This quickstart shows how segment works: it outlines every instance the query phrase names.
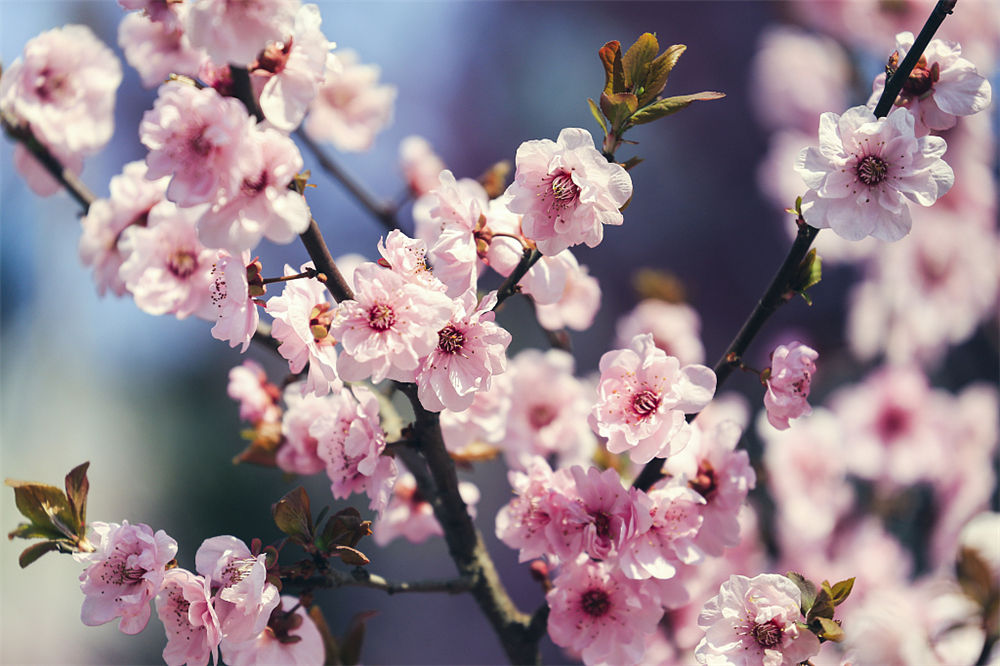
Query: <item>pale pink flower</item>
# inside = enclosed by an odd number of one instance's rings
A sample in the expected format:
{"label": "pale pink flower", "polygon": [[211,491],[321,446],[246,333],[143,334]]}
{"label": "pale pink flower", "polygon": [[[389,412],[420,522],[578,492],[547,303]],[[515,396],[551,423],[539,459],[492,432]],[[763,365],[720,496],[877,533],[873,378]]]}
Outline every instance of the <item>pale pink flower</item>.
{"label": "pale pink flower", "polygon": [[[327,290],[319,280],[312,278],[303,278],[284,282],[284,288],[280,296],[273,297],[267,301],[266,310],[273,317],[272,336],[280,342],[278,353],[289,362],[289,368],[292,373],[299,373],[309,364],[307,380],[302,386],[303,392],[311,392],[321,396],[340,388],[342,384],[337,372],[336,338],[331,334],[331,325],[334,318],[334,305],[329,302]],[[286,264],[284,273],[287,277],[298,273]],[[302,265],[300,272],[312,267],[312,263],[308,262]]]}
{"label": "pale pink flower", "polygon": [[170,81],[161,86],[153,108],[144,113],[139,130],[141,141],[150,151],[146,159],[150,178],[172,176],[166,197],[182,207],[214,202],[220,193],[231,193],[239,189],[241,175],[238,158],[245,148],[246,138],[255,121],[249,117],[244,106],[237,99],[221,96],[212,88],[199,89],[185,83]]}
{"label": "pale pink flower", "polygon": [[23,56],[4,69],[0,85],[0,109],[29,124],[36,138],[48,147],[63,156],[92,154],[100,150],[111,138],[114,127],[114,111],[115,93],[122,79],[121,65],[113,52],[84,25],[68,25],[47,31],[28,41],[24,49]]}
{"label": "pale pink flower", "polygon": [[343,388],[332,396],[330,407],[309,426],[309,435],[317,440],[317,455],[326,465],[327,474],[331,481],[331,490],[335,498],[344,499],[357,492],[365,492],[369,498],[371,509],[382,512],[389,503],[392,488],[398,473],[394,460],[383,454],[386,443],[379,416],[379,401],[371,391],[361,386],[353,386],[350,392]]}
{"label": "pale pink flower", "polygon": [[540,251],[547,255],[555,254],[571,246],[584,243],[593,248],[602,241],[604,224],[619,225],[624,221],[620,209],[632,195],[632,184],[628,173],[620,165],[608,162],[595,147],[591,133],[579,128],[562,129],[556,143],[546,139],[523,142],[517,151],[515,180],[507,190],[512,195],[508,205],[512,211],[523,215],[522,228],[525,236],[535,241]]}
{"label": "pale pink flower", "polygon": [[468,409],[457,412],[445,409],[440,412],[440,423],[444,442],[449,451],[458,453],[473,443],[497,444],[505,437],[508,415],[510,411],[512,385],[508,372],[492,377],[490,389],[475,391],[472,404]]}
{"label": "pale pink flower", "polygon": [[820,644],[816,635],[796,624],[805,621],[800,609],[801,593],[796,585],[784,576],[773,574],[761,574],[751,579],[735,574],[722,585],[717,596],[706,603],[699,617],[699,624],[707,633],[696,649],[695,656],[699,663],[712,665],[735,664],[742,666],[795,666],[819,652]]}
{"label": "pale pink flower", "polygon": [[221,250],[213,268],[212,301],[217,309],[216,322],[211,331],[213,338],[229,342],[232,348],[242,344],[241,353],[246,351],[256,331],[259,322],[258,303],[249,294],[248,269],[251,264],[249,251],[245,251],[234,257]]}
{"label": "pale pink flower", "polygon": [[497,512],[495,524],[496,537],[508,546],[519,550],[519,563],[542,557],[554,555],[555,551],[548,538],[550,524],[554,524],[559,520],[563,505],[556,498],[569,494],[573,483],[572,478],[564,472],[554,473],[542,456],[532,456],[526,459],[524,472],[514,470],[508,471],[508,479],[515,496]]}
{"label": "pale pink flower", "polygon": [[[156,88],[172,74],[195,76],[207,55],[203,50],[192,47],[178,19],[171,22],[154,20],[144,12],[133,12],[123,18],[118,29],[118,42],[124,53],[126,61],[139,73],[143,87]],[[168,5],[182,14],[190,6],[186,3],[172,3]]]}
{"label": "pale pink flower", "polygon": [[[424,542],[429,536],[442,536],[444,533],[434,514],[431,504],[418,490],[414,477],[406,472],[397,478],[389,504],[372,525],[373,538],[376,544],[383,547],[398,537],[403,537],[412,543],[418,544]],[[476,515],[476,505],[481,497],[478,488],[470,482],[460,481],[458,485],[459,493],[473,519]]]}
{"label": "pale pink flower", "polygon": [[703,423],[697,420],[688,444],[681,452],[665,461],[664,472],[674,478],[673,483],[683,482],[705,498],[706,503],[699,508],[704,521],[695,539],[695,545],[709,555],[720,556],[727,547],[734,547],[740,543],[739,514],[749,492],[755,486],[756,476],[745,450],[737,448],[743,430],[733,421],[724,421],[715,424]]}
{"label": "pale pink flower", "polygon": [[[521,231],[521,216],[511,211],[506,204],[511,198],[507,192],[499,197],[490,201],[484,214],[486,223],[483,231],[489,232],[483,236],[486,246],[484,253],[481,244],[477,244],[477,249],[481,259],[497,272],[505,277],[509,276],[523,258],[525,244],[531,244]],[[520,284],[524,284],[529,275],[549,263],[550,258],[543,256],[529,271]],[[551,298],[543,299],[550,301],[557,299],[562,292],[560,285],[553,285]],[[536,289],[535,297],[537,302],[540,296],[540,290]]]}
{"label": "pale pink flower", "polygon": [[303,393],[298,383],[292,383],[285,388],[284,397],[286,408],[281,420],[281,431],[285,441],[278,450],[275,461],[278,467],[286,472],[306,475],[315,474],[325,469],[326,463],[318,455],[318,440],[310,434],[310,427],[327,412],[334,412],[340,407],[342,399],[340,391],[320,397],[312,393]]}
{"label": "pale pink flower", "polygon": [[[280,597],[280,604],[274,613],[281,614],[281,627],[290,627],[279,637],[270,625],[256,636],[242,642],[231,642],[225,639],[222,644],[222,656],[226,663],[235,666],[252,666],[256,664],[279,664],[291,666],[313,666],[324,663],[326,654],[323,638],[304,606],[300,605],[299,599],[285,595]],[[294,619],[287,617],[294,607]]]}
{"label": "pale pink flower", "polygon": [[310,212],[303,196],[288,186],[303,166],[302,158],[294,142],[287,136],[275,130],[254,128],[248,132],[234,163],[237,185],[235,189],[224,194],[202,217],[199,224],[199,233],[203,242],[212,247],[224,248],[234,253],[253,249],[263,237],[280,244],[290,243],[308,228],[310,221]]}
{"label": "pale pink flower", "polygon": [[304,126],[307,134],[315,141],[329,141],[341,151],[350,152],[360,152],[368,150],[372,145],[375,135],[391,122],[396,94],[396,88],[390,85],[378,85],[380,71],[377,66],[359,64],[357,54],[351,50],[341,50],[328,55],[323,83],[309,108],[309,113]]}
{"label": "pale pink flower", "polygon": [[188,4],[167,0],[118,0],[118,4],[125,9],[137,12],[153,21],[160,22],[173,26],[179,21],[179,14],[186,10]]}
{"label": "pale pink flower", "polygon": [[126,634],[137,634],[144,629],[150,617],[151,611],[149,603],[160,589],[166,566],[176,555],[177,543],[162,530],[155,532],[146,524],[130,525],[127,520],[120,523],[90,522],[95,551],[74,554],[74,559],[89,566],[80,576],[82,590],[85,595],[81,613],[82,622],[88,626],[101,625],[120,617],[119,630]]}
{"label": "pale pink flower", "polygon": [[198,211],[179,207],[166,200],[152,206],[147,217],[147,227],[130,226],[122,238],[122,249],[129,254],[118,273],[140,309],[152,315],[173,314],[180,319],[192,315],[211,321],[216,320],[217,310],[212,301],[213,269],[221,251],[204,247],[199,241],[197,231],[194,225]]}
{"label": "pale pink flower", "polygon": [[214,593],[214,607],[219,619],[223,638],[229,641],[237,642],[252,638],[264,630],[272,611],[280,602],[278,589],[266,579],[265,554],[253,555],[242,540],[230,535],[222,535],[206,539],[197,550],[195,557],[197,572],[209,580]]}
{"label": "pale pink flower", "polygon": [[231,369],[228,376],[227,395],[240,403],[240,418],[251,423],[257,423],[263,421],[273,421],[280,417],[280,408],[276,405],[280,394],[278,387],[268,381],[266,373],[259,364],[247,358],[242,364]]}
{"label": "pale pink flower", "polygon": [[710,402],[715,392],[716,378],[711,369],[700,365],[681,366],[675,357],[668,356],[655,345],[651,334],[641,334],[632,339],[629,349],[611,351],[603,355],[600,362],[601,379],[598,388],[599,398],[590,415],[589,422],[595,432],[608,438],[607,447],[611,453],[628,452],[633,462],[643,464],[655,457],[668,457],[684,446],[690,435],[690,429],[685,420],[685,413],[697,413]]}
{"label": "pale pink flower", "polygon": [[408,281],[397,273],[374,264],[366,264],[356,269],[354,275],[354,299],[341,302],[329,332],[342,343],[343,351],[338,360],[338,371],[345,380],[358,381],[369,377],[376,383],[388,378],[403,381],[413,380],[423,358],[435,348],[439,341],[438,333],[447,323],[452,311],[452,301],[442,293]]}
{"label": "pale pink flower", "polygon": [[816,370],[815,361],[818,356],[816,351],[797,341],[793,341],[786,345],[780,345],[771,352],[771,366],[765,371],[767,390],[763,399],[768,421],[777,429],[782,430],[789,428],[789,419],[796,418],[807,415],[811,412],[811,407],[807,401],[810,391],[812,377]]}
{"label": "pale pink flower", "polygon": [[544,256],[532,266],[519,283],[522,292],[530,295],[536,304],[544,305],[553,304],[559,301],[565,292],[571,271],[579,271],[579,266],[574,256],[567,249],[557,254],[549,256]]}
{"label": "pale pink flower", "polygon": [[647,636],[655,632],[663,611],[657,599],[642,582],[629,580],[607,563],[590,561],[584,554],[567,564],[553,582],[553,589],[547,593],[546,600],[549,605],[548,634],[556,644],[580,653],[585,664],[636,664],[642,661]]}
{"label": "pale pink flower", "polygon": [[534,349],[525,349],[512,359],[507,372],[512,377],[511,404],[506,433],[501,444],[509,466],[519,469],[523,468],[523,457],[534,455],[558,455],[564,465],[589,460],[596,447],[596,440],[586,421],[586,416],[593,403],[592,391],[573,375],[574,362],[572,355],[554,348],[544,352]]}
{"label": "pale pink flower", "polygon": [[288,132],[298,127],[324,78],[327,56],[334,45],[326,39],[321,30],[321,16],[318,8],[314,3],[302,6],[297,12],[293,31],[286,41],[273,42],[266,47],[249,69],[257,81],[265,80],[259,94],[259,105],[267,121],[277,129]]}
{"label": "pale pink flower", "polygon": [[401,140],[399,148],[399,164],[408,185],[414,196],[419,197],[436,188],[439,183],[439,174],[447,168],[443,161],[434,151],[430,143],[422,137],[415,135],[411,135]]}
{"label": "pale pink flower", "polygon": [[[384,240],[380,239],[378,249],[382,257],[380,264],[387,267],[407,280],[428,289],[445,292],[446,287],[430,270],[426,264],[427,246],[423,240],[410,238],[398,229],[393,229]],[[345,274],[345,280],[353,281],[353,269],[350,278]],[[342,263],[338,259],[338,266]]]}
{"label": "pale pink flower", "polygon": [[185,18],[185,29],[193,45],[205,49],[213,61],[244,66],[250,63],[269,42],[283,40],[292,33],[296,14],[300,5],[300,0],[245,0],[236,3],[198,0],[193,2]]}
{"label": "pale pink flower", "polygon": [[[962,48],[958,43],[934,38],[928,43],[920,59],[905,82],[894,104],[909,109],[915,119],[915,134],[922,137],[933,130],[944,130],[954,126],[958,116],[968,116],[984,110],[989,106],[991,98],[991,87],[988,80],[979,75],[974,64],[961,56]],[[896,46],[887,66],[893,72],[913,46],[914,36],[912,32],[902,32],[896,35]],[[873,92],[868,105],[873,109],[883,92],[888,74],[884,72],[876,77],[873,83]]]}
{"label": "pale pink flower", "polygon": [[594,559],[608,560],[617,557],[624,545],[636,535],[649,528],[649,504],[640,505],[638,497],[646,498],[635,488],[625,488],[617,471],[613,469],[601,471],[594,467],[585,469],[577,464],[568,470],[574,482],[565,494],[561,493],[555,500],[559,509],[558,518],[546,527],[548,539],[555,555],[562,560],[571,561],[580,553],[585,553]]}
{"label": "pale pink flower", "polygon": [[88,266],[93,266],[98,293],[103,296],[108,289],[119,297],[126,292],[125,284],[119,274],[119,270],[126,257],[119,242],[124,231],[131,226],[146,226],[150,210],[164,199],[167,179],[150,180],[145,177],[147,169],[143,161],[127,163],[121,174],[113,177],[110,183],[110,198],[94,201],[81,221],[82,233],[79,244],[79,252],[82,262]]}
{"label": "pale pink flower", "polygon": [[699,494],[687,486],[669,485],[651,490],[648,494],[651,523],[647,529],[638,533],[625,543],[618,562],[625,575],[632,579],[669,579],[676,576],[679,564],[695,564],[703,560],[703,553],[695,544],[694,539],[701,527],[703,520],[700,508],[707,501]]}
{"label": "pale pink flower", "polygon": [[209,580],[184,569],[174,568],[167,571],[155,601],[158,616],[163,624],[167,635],[167,644],[162,653],[163,659],[168,666],[179,666],[186,664],[193,666],[206,666],[211,658],[214,664],[218,654],[218,647],[222,637],[220,624],[210,598]]}
{"label": "pale pink flower", "polygon": [[496,292],[490,292],[477,304],[475,291],[468,291],[456,300],[451,320],[438,331],[438,345],[422,362],[416,377],[419,401],[429,411],[440,411],[446,408],[457,412],[470,408],[476,392],[489,389],[494,375],[506,372],[506,350],[512,339],[510,333],[495,323],[495,314],[492,309],[496,303]]}
{"label": "pale pink flower", "polygon": [[700,317],[692,307],[683,303],[671,303],[656,299],[645,299],[617,322],[615,346],[619,348],[627,347],[636,335],[646,333],[652,334],[654,345],[670,356],[675,356],[683,365],[704,363],[705,352],[700,337]]}
{"label": "pale pink flower", "polygon": [[547,304],[537,304],[535,309],[536,317],[543,328],[550,330],[558,330],[564,328],[582,331],[590,328],[600,308],[602,293],[597,279],[590,275],[587,266],[580,266],[568,250],[563,252],[571,259],[571,269],[567,274],[565,286],[560,296],[555,302]]}
{"label": "pale pink flower", "polygon": [[850,240],[858,240],[870,236],[886,241],[897,241],[909,233],[912,222],[905,198],[922,206],[929,206],[948,191],[954,182],[953,170],[941,158],[946,148],[945,141],[939,137],[915,137],[913,116],[906,109],[896,108],[885,118],[877,119],[866,106],[849,108],[841,117],[829,111],[821,116],[818,148],[806,148],[799,155],[795,167],[810,189],[803,197],[802,212],[806,222],[816,228],[830,227],[839,235]]}

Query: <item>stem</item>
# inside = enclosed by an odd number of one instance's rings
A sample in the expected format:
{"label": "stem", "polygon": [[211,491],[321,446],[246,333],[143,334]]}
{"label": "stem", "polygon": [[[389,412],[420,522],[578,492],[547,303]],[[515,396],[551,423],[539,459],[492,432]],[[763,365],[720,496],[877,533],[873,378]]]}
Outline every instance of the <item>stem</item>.
{"label": "stem", "polygon": [[315,220],[310,218],[310,225],[306,231],[301,234],[300,238],[316,268],[326,276],[326,285],[336,301],[351,300],[355,297],[353,292],[336,265],[327,247],[323,237]]}
{"label": "stem", "polygon": [[289,581],[286,585],[302,585],[308,588],[320,588],[359,587],[385,591],[389,594],[420,592],[445,592],[451,594],[465,593],[471,588],[472,580],[460,578],[437,580],[414,581],[410,582],[390,581],[379,575],[371,573],[360,567],[356,567],[348,576],[330,568],[320,577],[302,581]]}
{"label": "stem", "polygon": [[312,139],[301,128],[296,131],[296,135],[313,154],[322,168],[342,184],[354,198],[378,220],[388,231],[397,228],[396,212],[393,206],[381,203],[338,165],[332,159],[317,142]]}
{"label": "stem", "polygon": [[249,73],[246,68],[229,65],[233,86],[233,92],[236,98],[240,100],[244,105],[249,113],[255,117],[259,123],[264,120],[264,115],[257,102],[255,97],[250,79]]}
{"label": "stem", "polygon": [[497,302],[493,309],[495,310],[508,298],[518,292],[518,283],[530,269],[542,256],[538,250],[525,246],[521,261],[500,286],[497,293]]}
{"label": "stem", "polygon": [[287,276],[268,278],[263,279],[261,283],[265,285],[289,281],[297,279],[318,277],[320,275],[326,275],[317,272],[316,269],[307,268],[304,272],[298,274]]}

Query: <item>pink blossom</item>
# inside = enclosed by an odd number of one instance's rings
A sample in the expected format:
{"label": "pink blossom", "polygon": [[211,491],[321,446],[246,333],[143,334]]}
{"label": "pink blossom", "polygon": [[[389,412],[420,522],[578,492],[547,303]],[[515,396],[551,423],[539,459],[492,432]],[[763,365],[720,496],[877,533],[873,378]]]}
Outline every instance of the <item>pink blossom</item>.
{"label": "pink blossom", "polygon": [[675,356],[683,365],[704,363],[705,352],[700,337],[700,317],[692,307],[683,303],[671,303],[655,299],[645,299],[617,322],[615,347],[626,348],[637,334],[648,333],[653,336],[654,345],[670,356]]}
{"label": "pink blossom", "polygon": [[431,412],[447,408],[458,412],[471,407],[476,391],[489,389],[493,375],[506,372],[506,350],[511,341],[511,334],[496,324],[493,309],[496,303],[496,292],[490,292],[477,304],[475,291],[468,291],[456,301],[451,320],[438,331],[438,345],[422,362],[417,374],[418,397],[422,405]]}
{"label": "pink blossom", "polygon": [[275,615],[281,615],[280,628],[284,630],[279,637],[274,627],[270,625],[255,637],[242,642],[232,642],[224,640],[222,646],[223,658],[227,664],[234,666],[251,666],[255,664],[283,664],[291,666],[311,666],[324,663],[326,652],[322,636],[304,607],[297,598],[285,595],[280,598],[280,605],[275,611]]}
{"label": "pink blossom", "polygon": [[472,404],[468,409],[457,412],[445,409],[440,412],[440,421],[444,442],[449,451],[459,454],[468,447],[478,444],[496,444],[505,437],[508,415],[510,411],[512,384],[508,373],[492,377],[490,389],[475,391]]}
{"label": "pink blossom", "polygon": [[338,371],[345,380],[357,381],[370,377],[376,383],[387,378],[412,382],[423,358],[438,345],[438,331],[446,325],[452,310],[451,300],[439,291],[428,289],[406,280],[397,273],[374,264],[366,264],[356,269],[354,275],[354,299],[341,302],[329,332],[343,344],[343,352],[338,360]]}
{"label": "pink blossom", "polygon": [[[168,22],[153,19],[144,12],[133,12],[123,18],[118,29],[118,42],[123,50],[126,61],[139,73],[143,87],[154,88],[164,82],[170,74],[196,75],[202,63],[207,57],[204,50],[193,48],[178,19]],[[173,17],[175,11],[182,15],[190,6],[186,3],[170,3],[168,7],[177,8],[167,13]]]}
{"label": "pink blossom", "polygon": [[113,134],[115,93],[122,79],[121,66],[116,56],[85,25],[68,25],[47,31],[28,41],[24,49],[23,56],[4,69],[0,85],[0,109],[29,124],[36,139],[62,156],[91,154],[100,150],[110,139]]}
{"label": "pink blossom", "polygon": [[134,11],[153,21],[164,23],[172,27],[178,22],[180,13],[188,9],[185,4],[168,0],[118,0],[118,4],[124,9]]}
{"label": "pink blossom", "polygon": [[318,455],[318,440],[310,434],[311,425],[328,412],[338,410],[342,399],[338,391],[321,397],[311,393],[304,393],[298,383],[292,383],[287,386],[284,393],[286,408],[281,421],[281,430],[284,440],[276,455],[276,463],[279,468],[289,473],[309,475],[324,471],[326,464]]}
{"label": "pink blossom", "polygon": [[655,596],[650,594],[648,586],[628,579],[607,563],[590,561],[583,554],[577,559],[567,564],[553,583],[553,589],[545,596],[550,608],[548,620],[548,634],[556,644],[580,653],[585,664],[637,664],[642,660],[647,636],[655,632],[663,611]]}
{"label": "pink blossom", "polygon": [[690,429],[685,420],[685,413],[694,413],[705,407],[714,395],[716,378],[711,369],[700,365],[681,366],[676,358],[668,356],[654,345],[652,334],[641,334],[632,339],[630,349],[612,351],[603,355],[600,362],[601,380],[598,388],[599,398],[590,415],[589,422],[595,432],[608,438],[607,447],[611,453],[628,452],[633,462],[643,464],[655,457],[668,457],[684,446],[689,436]]}
{"label": "pink blossom", "polygon": [[121,249],[129,254],[118,272],[138,307],[149,314],[158,315],[169,313],[181,318],[193,315],[214,322],[218,311],[212,301],[213,269],[221,251],[204,247],[199,241],[194,223],[197,217],[198,210],[181,208],[168,201],[162,201],[149,210],[146,227],[130,226],[123,237]]}
{"label": "pink blossom", "polygon": [[597,279],[590,275],[587,267],[579,265],[570,254],[572,268],[568,273],[564,289],[558,300],[549,304],[538,304],[535,310],[538,320],[542,327],[548,330],[558,330],[564,328],[582,331],[590,328],[600,308],[602,293]]}
{"label": "pink blossom", "polygon": [[303,166],[301,155],[291,139],[278,131],[269,129],[252,129],[244,138],[240,152],[235,161],[236,188],[228,192],[203,215],[199,224],[199,233],[203,242],[210,246],[224,248],[234,253],[253,249],[263,237],[280,244],[290,243],[308,228],[311,214],[303,196],[288,186]]}
{"label": "pink blossom", "polygon": [[517,151],[515,180],[508,189],[512,197],[508,204],[510,210],[523,215],[522,226],[525,235],[535,241],[542,254],[552,255],[581,242],[593,248],[603,240],[603,224],[620,225],[624,219],[619,210],[632,195],[632,184],[628,173],[618,164],[610,163],[595,149],[591,133],[579,128],[562,129],[556,143],[546,139],[523,142]]}
{"label": "pink blossom", "polygon": [[85,595],[81,613],[82,622],[88,626],[102,625],[120,616],[119,630],[126,634],[137,634],[145,628],[151,613],[149,603],[158,592],[164,578],[165,567],[176,555],[177,543],[162,530],[155,532],[146,524],[130,525],[127,520],[120,523],[90,522],[95,551],[74,554],[74,559],[89,566],[80,576],[82,590]]}
{"label": "pink blossom", "polygon": [[[922,137],[933,130],[943,130],[955,126],[958,116],[968,116],[984,110],[989,106],[991,98],[991,87],[988,80],[979,75],[974,64],[961,56],[962,49],[958,43],[934,38],[928,44],[895,101],[895,105],[909,109],[915,118],[915,134]],[[895,72],[897,64],[904,59],[914,42],[914,35],[910,32],[902,32],[896,35],[896,46],[886,69]],[[874,108],[883,92],[887,78],[887,73],[881,73],[874,79],[872,96],[869,101],[869,106]]]}
{"label": "pink blossom", "polygon": [[508,478],[515,497],[498,511],[495,523],[495,535],[508,546],[519,550],[519,563],[548,555],[554,555],[555,550],[550,544],[548,537],[550,524],[555,524],[559,519],[563,506],[556,498],[570,494],[573,482],[566,472],[554,473],[545,460],[539,456],[532,456],[526,459],[524,472],[514,470],[508,471]]}
{"label": "pink blossom", "polygon": [[157,613],[166,630],[167,640],[162,656],[168,666],[180,666],[185,663],[194,666],[206,666],[210,657],[216,662],[218,646],[222,637],[219,620],[211,601],[208,579],[181,568],[175,568],[166,572],[162,585],[155,599]]}
{"label": "pink blossom", "polygon": [[85,216],[81,219],[82,233],[79,244],[79,253],[83,264],[94,267],[94,276],[98,292],[102,297],[108,289],[119,297],[126,292],[125,284],[119,274],[119,270],[126,257],[119,242],[124,231],[131,226],[146,226],[150,209],[164,199],[167,179],[150,180],[145,177],[147,169],[144,162],[139,161],[126,164],[121,174],[113,177],[110,183],[110,197],[93,202]]}
{"label": "pink blossom", "polygon": [[279,594],[276,586],[266,580],[265,554],[253,555],[242,540],[230,535],[207,538],[198,549],[195,556],[196,570],[210,581],[213,589],[218,588],[213,598],[215,610],[221,624],[222,637],[228,641],[237,642],[253,638],[265,629],[272,610],[280,603]]}
{"label": "pink blossom", "polygon": [[265,80],[259,95],[259,105],[267,121],[277,129],[288,132],[298,127],[324,78],[326,63],[330,50],[334,45],[326,39],[320,28],[321,18],[318,7],[313,3],[300,7],[295,17],[294,29],[286,41],[277,41],[268,45],[249,68],[257,81]]}
{"label": "pink blossom", "polygon": [[859,240],[869,235],[884,241],[897,241],[909,233],[912,222],[905,198],[922,206],[929,206],[950,189],[954,181],[953,171],[941,158],[947,146],[940,137],[914,137],[913,115],[904,109],[896,108],[885,118],[876,119],[867,107],[853,107],[840,116],[831,112],[823,113],[820,124],[819,148],[806,148],[799,155],[795,167],[810,189],[803,197],[802,212],[806,222],[816,228],[830,227],[839,235],[850,240]]}
{"label": "pink blossom", "polygon": [[765,371],[767,391],[764,400],[768,420],[776,429],[783,430],[789,428],[789,419],[796,418],[807,415],[811,412],[811,407],[807,401],[810,391],[812,377],[816,370],[815,361],[818,356],[816,351],[797,341],[793,341],[786,345],[779,345],[771,354],[771,367]]}
{"label": "pink blossom", "polygon": [[247,358],[242,364],[231,369],[228,376],[227,395],[240,403],[240,418],[245,421],[256,423],[263,421],[273,421],[280,417],[281,409],[276,405],[280,394],[278,387],[268,381],[266,373],[259,364]]}
{"label": "pink blossom", "polygon": [[[400,535],[415,544],[421,543],[431,536],[443,536],[443,531],[434,514],[432,506],[427,499],[423,497],[417,488],[415,479],[411,474],[405,473],[398,476],[388,505],[373,524],[372,528],[374,542],[380,546],[385,546]],[[480,492],[474,484],[461,480],[458,487],[460,496],[467,507],[471,517],[476,518],[476,504],[480,497]]]}
{"label": "pink blossom", "polygon": [[217,309],[216,323],[211,331],[213,338],[229,342],[232,348],[242,344],[241,354],[246,351],[257,329],[259,318],[257,307],[258,302],[250,296],[248,269],[255,263],[259,266],[259,262],[251,262],[249,251],[245,251],[234,257],[221,250],[218,259],[213,269],[212,300]]}
{"label": "pink blossom", "polygon": [[411,135],[401,140],[399,148],[399,163],[405,179],[414,195],[420,197],[437,187],[439,182],[439,175],[446,167],[443,161],[434,151],[430,143],[420,136]]}
{"label": "pink blossom", "polygon": [[398,473],[394,460],[383,454],[386,443],[380,421],[378,400],[371,391],[361,386],[353,386],[350,393],[344,388],[332,396],[331,406],[309,426],[309,435],[317,440],[317,455],[326,465],[327,474],[331,481],[331,490],[335,498],[344,499],[357,492],[365,492],[370,499],[370,508],[379,512],[383,511],[389,502],[392,488]]}
{"label": "pink blossom", "polygon": [[[339,389],[342,384],[337,372],[336,338],[330,333],[334,315],[333,306],[328,299],[328,292],[319,280],[312,278],[302,278],[285,282],[281,295],[268,299],[266,309],[274,318],[271,335],[280,342],[278,353],[289,362],[289,368],[292,373],[299,373],[309,364],[307,380],[302,386],[303,392],[312,392],[320,396]],[[286,264],[284,273],[287,277],[298,273]],[[302,265],[300,272],[312,267],[312,262]]]}
{"label": "pink blossom", "polygon": [[367,151],[371,146],[376,134],[389,124],[392,118],[396,90],[394,86],[377,84],[381,72],[377,66],[360,64],[356,53],[351,50],[341,50],[327,56],[325,77],[317,95],[310,106],[304,129],[314,141],[329,141],[341,151],[354,152]]}
{"label": "pink blossom", "polygon": [[239,3],[219,2],[212,0],[199,0],[193,2],[186,16],[185,29],[193,45],[205,49],[214,62],[247,66],[269,42],[283,40],[292,33],[295,17],[300,5],[300,0],[245,0]]}
{"label": "pink blossom", "polygon": [[701,495],[688,487],[675,485],[655,489],[648,492],[650,524],[648,528],[632,537],[624,546],[618,563],[626,576],[632,579],[669,579],[676,576],[678,564],[695,564],[703,559],[703,553],[695,544],[694,540],[704,520],[699,507],[707,502]]}
{"label": "pink blossom", "polygon": [[[446,286],[431,272],[426,263],[427,247],[425,241],[418,239],[411,239],[398,229],[393,229],[384,240],[380,239],[378,249],[382,257],[381,265],[385,265],[406,280],[428,289],[445,292]],[[353,282],[353,270],[351,279]]]}
{"label": "pink blossom", "polygon": [[172,81],[161,85],[154,108],[144,113],[139,130],[141,141],[150,151],[146,159],[150,178],[172,176],[166,197],[182,207],[214,202],[220,193],[232,193],[239,189],[241,174],[237,159],[244,150],[247,135],[254,123],[238,99],[221,97],[213,88],[198,89],[182,82]]}
{"label": "pink blossom", "polygon": [[774,574],[760,574],[752,579],[734,574],[721,587],[718,595],[706,603],[699,617],[698,624],[707,631],[696,649],[695,656],[700,664],[738,664],[742,666],[793,666],[818,653],[821,644],[815,634],[799,626],[805,620],[800,610],[801,593],[796,585],[786,577]]}

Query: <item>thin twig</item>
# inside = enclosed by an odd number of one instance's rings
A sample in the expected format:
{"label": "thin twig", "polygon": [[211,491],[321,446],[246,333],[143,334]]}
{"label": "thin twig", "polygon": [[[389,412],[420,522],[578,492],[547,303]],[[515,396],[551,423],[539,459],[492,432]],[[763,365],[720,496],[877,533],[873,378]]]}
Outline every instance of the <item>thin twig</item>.
{"label": "thin twig", "polygon": [[315,220],[310,218],[310,224],[306,231],[301,234],[300,238],[316,268],[326,276],[326,285],[336,301],[352,300],[354,295],[352,290],[337,267],[327,247],[324,239]]}
{"label": "thin twig", "polygon": [[442,592],[453,594],[468,592],[472,586],[472,581],[466,578],[414,581],[390,581],[379,575],[372,573],[358,566],[348,575],[332,569],[305,581],[289,581],[289,584],[301,585],[307,588],[325,588],[358,587],[381,590],[389,594]]}
{"label": "thin twig", "polygon": [[530,269],[542,256],[539,251],[525,245],[521,260],[519,263],[498,289],[497,296],[497,302],[493,309],[495,310],[508,298],[518,292],[518,283]]}

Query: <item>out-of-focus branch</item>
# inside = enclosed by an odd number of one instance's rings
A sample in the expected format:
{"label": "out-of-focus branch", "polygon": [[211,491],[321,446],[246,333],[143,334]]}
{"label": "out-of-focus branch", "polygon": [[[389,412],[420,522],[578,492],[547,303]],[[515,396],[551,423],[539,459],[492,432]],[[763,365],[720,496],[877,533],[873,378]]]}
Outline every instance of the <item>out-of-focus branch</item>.
{"label": "out-of-focus branch", "polygon": [[442,592],[453,594],[468,592],[472,584],[471,580],[463,578],[401,582],[388,580],[379,575],[371,573],[358,566],[347,575],[333,569],[329,569],[306,581],[289,581],[293,585],[301,584],[309,589],[352,587],[360,587],[385,591],[389,594],[424,592]]}

